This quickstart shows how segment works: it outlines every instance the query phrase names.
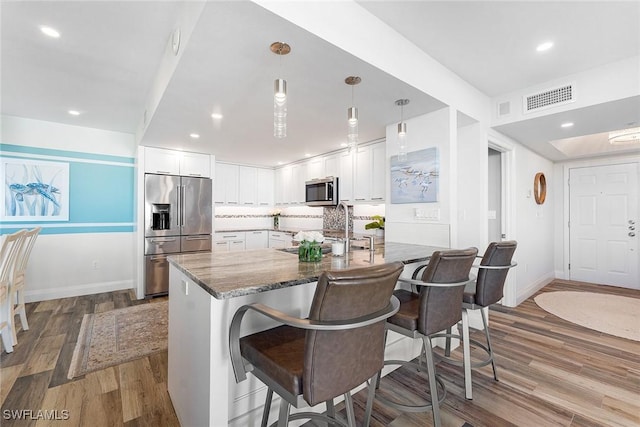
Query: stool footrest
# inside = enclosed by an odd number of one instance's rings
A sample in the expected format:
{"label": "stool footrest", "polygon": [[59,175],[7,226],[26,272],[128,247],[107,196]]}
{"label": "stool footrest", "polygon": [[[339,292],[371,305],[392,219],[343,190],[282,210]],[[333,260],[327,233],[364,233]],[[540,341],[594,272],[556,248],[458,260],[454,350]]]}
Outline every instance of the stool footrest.
{"label": "stool footrest", "polygon": [[[431,411],[433,406],[432,404],[422,405],[409,405],[391,401],[376,394],[375,398],[384,404],[393,408],[406,412],[426,412]],[[410,365],[414,366],[419,370],[425,368],[417,363],[412,361],[394,360],[386,360],[384,365]],[[435,374],[436,382],[442,389],[442,396],[438,395],[438,403],[442,403],[446,396],[446,388],[439,375]]]}

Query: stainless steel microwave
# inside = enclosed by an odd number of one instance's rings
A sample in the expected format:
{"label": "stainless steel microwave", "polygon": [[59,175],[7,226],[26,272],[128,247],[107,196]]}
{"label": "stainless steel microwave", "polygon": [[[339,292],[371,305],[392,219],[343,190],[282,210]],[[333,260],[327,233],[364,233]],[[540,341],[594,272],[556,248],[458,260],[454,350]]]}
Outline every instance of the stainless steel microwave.
{"label": "stainless steel microwave", "polygon": [[336,206],[339,204],[338,193],[338,177],[327,177],[325,178],[315,179],[305,182],[305,200],[307,205],[312,206]]}

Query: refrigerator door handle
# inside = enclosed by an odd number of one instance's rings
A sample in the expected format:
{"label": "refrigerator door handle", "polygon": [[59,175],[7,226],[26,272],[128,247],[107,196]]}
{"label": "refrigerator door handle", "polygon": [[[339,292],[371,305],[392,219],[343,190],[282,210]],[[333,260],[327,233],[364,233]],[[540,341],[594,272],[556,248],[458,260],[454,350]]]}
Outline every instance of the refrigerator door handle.
{"label": "refrigerator door handle", "polygon": [[181,223],[181,219],[180,217],[182,209],[181,200],[181,187],[179,184],[176,188],[177,192],[177,211],[178,211],[175,216],[176,218],[176,226],[180,228]]}
{"label": "refrigerator door handle", "polygon": [[183,184],[180,188],[180,226],[184,228],[184,209],[185,203],[184,199],[185,197],[184,193],[186,192],[185,189],[186,188]]}

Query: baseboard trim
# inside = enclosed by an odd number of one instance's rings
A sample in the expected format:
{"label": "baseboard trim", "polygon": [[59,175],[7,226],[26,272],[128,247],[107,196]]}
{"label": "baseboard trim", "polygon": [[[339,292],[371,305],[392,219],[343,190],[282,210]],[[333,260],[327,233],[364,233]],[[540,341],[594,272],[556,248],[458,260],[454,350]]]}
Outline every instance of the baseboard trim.
{"label": "baseboard trim", "polygon": [[46,289],[29,290],[25,291],[25,302],[36,302],[61,298],[66,298],[121,290],[134,289],[134,284],[133,280],[126,280],[124,281],[102,282],[85,284],[73,286],[61,287]]}
{"label": "baseboard trim", "polygon": [[556,278],[554,272],[550,272],[531,284],[521,292],[519,294],[517,297],[517,305],[518,305],[525,301]]}

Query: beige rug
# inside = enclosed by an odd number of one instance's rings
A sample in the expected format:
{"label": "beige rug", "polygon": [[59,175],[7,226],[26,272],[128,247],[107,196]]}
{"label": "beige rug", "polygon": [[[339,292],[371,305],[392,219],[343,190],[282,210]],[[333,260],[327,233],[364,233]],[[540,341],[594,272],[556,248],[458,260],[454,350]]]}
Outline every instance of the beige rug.
{"label": "beige rug", "polygon": [[640,299],[606,294],[583,292],[560,291],[542,293],[534,298],[536,304],[546,311],[568,321],[590,329],[631,340],[640,341]]}
{"label": "beige rug", "polygon": [[84,316],[68,374],[69,379],[152,354],[167,349],[168,329],[168,301],[163,302],[143,304],[96,314],[88,314]]}

